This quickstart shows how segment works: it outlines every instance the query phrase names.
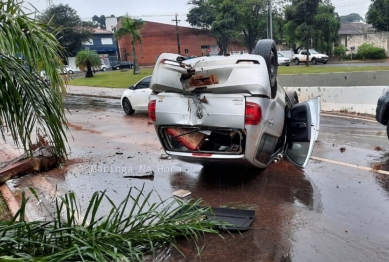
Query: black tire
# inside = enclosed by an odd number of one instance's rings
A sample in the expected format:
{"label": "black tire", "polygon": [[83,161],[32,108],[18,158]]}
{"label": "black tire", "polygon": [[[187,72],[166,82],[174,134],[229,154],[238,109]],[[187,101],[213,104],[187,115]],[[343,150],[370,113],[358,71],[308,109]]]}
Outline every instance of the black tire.
{"label": "black tire", "polygon": [[312,63],[312,64],[316,65],[317,64],[317,60],[314,58],[313,57],[311,61]]}
{"label": "black tire", "polygon": [[116,70],[119,70],[120,68],[121,67],[116,67]]}
{"label": "black tire", "polygon": [[327,62],[323,62],[323,64],[327,64]]}
{"label": "black tire", "polygon": [[71,70],[69,70],[69,74],[73,74],[75,73]]}
{"label": "black tire", "polygon": [[100,70],[102,71],[106,71],[106,68],[104,67]]}
{"label": "black tire", "polygon": [[127,115],[131,115],[134,114],[135,110],[133,110],[130,102],[128,99],[129,98],[124,98],[122,102],[123,109],[124,111]]}
{"label": "black tire", "polygon": [[295,64],[295,65],[299,65],[300,62],[298,58],[297,58],[294,60]]}
{"label": "black tire", "polygon": [[263,40],[259,40],[256,45],[254,53],[257,55],[260,55],[265,59],[268,71],[269,78],[271,91],[271,99],[275,98],[277,91],[277,72],[278,68],[277,53],[276,45],[273,39],[264,39]]}

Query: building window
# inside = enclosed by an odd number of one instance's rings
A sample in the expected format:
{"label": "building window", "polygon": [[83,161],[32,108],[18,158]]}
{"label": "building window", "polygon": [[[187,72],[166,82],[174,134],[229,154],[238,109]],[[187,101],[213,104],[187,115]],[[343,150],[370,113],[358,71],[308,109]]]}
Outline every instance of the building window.
{"label": "building window", "polygon": [[112,45],[113,43],[113,42],[112,38],[101,38],[101,41],[102,45]]}
{"label": "building window", "polygon": [[88,41],[82,42],[82,45],[93,45],[93,39],[89,39]]}

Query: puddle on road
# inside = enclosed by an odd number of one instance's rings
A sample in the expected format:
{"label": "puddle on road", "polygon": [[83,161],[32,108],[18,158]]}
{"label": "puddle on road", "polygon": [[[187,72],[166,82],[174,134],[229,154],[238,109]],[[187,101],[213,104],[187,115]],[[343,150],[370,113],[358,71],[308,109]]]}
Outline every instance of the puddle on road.
{"label": "puddle on road", "polygon": [[[183,172],[170,175],[170,183],[172,187],[183,187],[192,192],[191,196],[195,199],[199,198],[203,199],[203,204],[215,207],[222,207],[248,209],[254,209],[256,212],[254,221],[250,229],[241,235],[222,233],[224,239],[214,235],[206,235],[200,242],[200,246],[204,246],[200,256],[202,261],[288,261],[291,244],[290,237],[294,227],[289,222],[294,217],[297,206],[312,210],[314,205],[313,190],[310,181],[305,179],[304,171],[291,165],[286,161],[283,161],[264,170],[247,170],[243,168],[223,169],[202,168],[197,176],[189,172]],[[187,261],[199,261],[194,244],[185,240],[180,240],[178,246],[185,255]],[[184,259],[180,253],[173,248],[160,253],[156,261],[180,261]]]}
{"label": "puddle on road", "polygon": [[64,97],[64,102],[67,109],[72,110],[90,110],[92,109],[104,111],[107,109],[111,108],[120,109],[120,99],[113,99],[99,98],[93,97],[79,96],[75,96],[69,95]]}

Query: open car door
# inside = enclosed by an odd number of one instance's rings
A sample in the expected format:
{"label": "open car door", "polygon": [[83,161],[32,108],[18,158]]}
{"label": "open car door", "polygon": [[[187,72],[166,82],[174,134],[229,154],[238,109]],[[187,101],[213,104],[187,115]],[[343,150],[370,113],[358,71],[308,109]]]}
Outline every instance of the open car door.
{"label": "open car door", "polygon": [[319,133],[320,117],[320,97],[317,97],[310,100],[296,104],[290,109],[290,117],[287,122],[287,145],[285,155],[290,162],[302,168],[306,166],[313,150],[314,145]]}

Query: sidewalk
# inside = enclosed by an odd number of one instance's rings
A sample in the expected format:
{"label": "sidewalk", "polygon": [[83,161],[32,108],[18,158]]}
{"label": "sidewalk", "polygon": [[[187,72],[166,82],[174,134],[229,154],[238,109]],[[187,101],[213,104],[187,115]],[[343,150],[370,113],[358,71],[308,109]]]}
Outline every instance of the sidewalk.
{"label": "sidewalk", "polygon": [[125,89],[126,88],[115,88],[95,87],[83,86],[79,86],[67,85],[66,90],[68,95],[83,96],[99,97],[116,99],[120,99],[122,94]]}

